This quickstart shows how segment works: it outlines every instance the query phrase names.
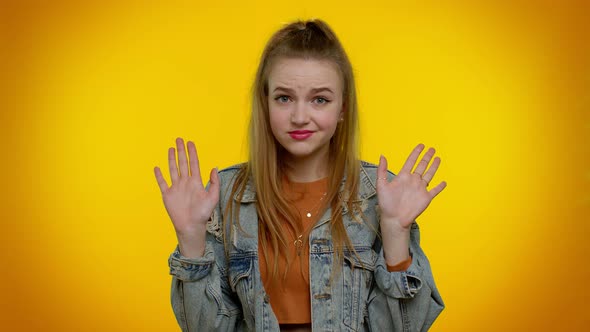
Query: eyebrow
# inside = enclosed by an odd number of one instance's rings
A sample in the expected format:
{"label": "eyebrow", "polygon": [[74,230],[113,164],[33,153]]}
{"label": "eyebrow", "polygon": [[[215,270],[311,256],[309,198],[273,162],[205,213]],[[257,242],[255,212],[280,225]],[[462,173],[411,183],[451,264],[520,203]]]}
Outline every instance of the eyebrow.
{"label": "eyebrow", "polygon": [[[311,92],[312,94],[325,91],[332,93],[334,93],[330,88],[326,87],[318,87],[320,88],[315,88],[311,89]],[[280,90],[283,91],[290,93],[294,93],[294,90],[290,89],[290,88],[278,86],[273,91],[273,93]]]}

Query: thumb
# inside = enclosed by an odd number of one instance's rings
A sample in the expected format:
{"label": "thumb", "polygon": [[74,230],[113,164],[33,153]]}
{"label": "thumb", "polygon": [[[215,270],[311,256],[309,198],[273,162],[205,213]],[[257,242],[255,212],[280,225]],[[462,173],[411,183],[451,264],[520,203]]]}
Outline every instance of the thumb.
{"label": "thumb", "polygon": [[213,168],[210,173],[210,186],[208,192],[212,195],[211,197],[215,200],[213,201],[217,202],[219,198],[220,187],[220,184],[218,172],[217,168]]}
{"label": "thumb", "polygon": [[381,154],[377,170],[377,185],[378,185],[383,182],[387,182],[387,162],[386,158],[382,155]]}

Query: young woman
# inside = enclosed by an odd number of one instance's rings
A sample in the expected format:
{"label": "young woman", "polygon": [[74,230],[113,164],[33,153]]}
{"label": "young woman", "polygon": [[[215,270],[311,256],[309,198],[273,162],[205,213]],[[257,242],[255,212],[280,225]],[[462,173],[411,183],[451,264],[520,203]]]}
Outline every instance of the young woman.
{"label": "young woman", "polygon": [[183,140],[177,139],[178,167],[173,147],[168,152],[171,186],[167,185],[158,166],[154,171],[166,208],[175,228],[178,244],[168,261],[172,278],[171,299],[173,311],[182,331],[426,331],[445,306],[435,285],[428,260],[419,244],[419,229],[415,220],[447,185],[442,182],[430,190],[426,190],[440,163],[437,156],[429,166],[436,150],[429,148],[417,164],[424,145],[417,145],[397,175],[388,171],[386,158],[381,156],[378,166],[357,159],[358,119],[355,85],[351,63],[334,33],[321,19],[290,23],[274,34],[263,52],[254,84],[249,139],[250,156],[247,162],[218,171],[212,169],[208,188],[203,186],[194,142],[187,142],[188,161]]}

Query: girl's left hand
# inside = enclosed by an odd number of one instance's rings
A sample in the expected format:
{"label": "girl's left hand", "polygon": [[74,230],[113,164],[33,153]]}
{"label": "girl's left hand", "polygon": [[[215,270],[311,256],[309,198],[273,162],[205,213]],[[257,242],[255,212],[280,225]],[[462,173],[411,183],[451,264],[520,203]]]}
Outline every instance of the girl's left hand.
{"label": "girl's left hand", "polygon": [[446,186],[445,180],[429,191],[427,190],[427,186],[434,176],[440,164],[440,157],[436,157],[428,170],[424,173],[428,164],[432,158],[435,152],[435,148],[429,148],[412,174],[412,171],[421,152],[424,148],[424,144],[418,144],[411,153],[399,173],[395,176],[390,183],[387,179],[387,161],[385,157],[381,156],[377,172],[377,192],[380,210],[380,216],[381,222],[392,223],[397,223],[397,225],[386,225],[389,226],[396,226],[404,230],[409,230],[413,221],[425,210],[435,196],[439,194]]}

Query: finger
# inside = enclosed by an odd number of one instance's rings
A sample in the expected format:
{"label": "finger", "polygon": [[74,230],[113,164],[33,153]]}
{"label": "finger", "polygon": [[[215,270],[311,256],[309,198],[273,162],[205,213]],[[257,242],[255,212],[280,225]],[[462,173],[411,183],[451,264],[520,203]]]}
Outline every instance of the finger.
{"label": "finger", "polygon": [[178,163],[180,171],[180,177],[185,177],[189,176],[188,171],[188,166],[186,153],[183,139],[179,137],[176,140],[178,155]]}
{"label": "finger", "polygon": [[160,189],[163,195],[168,188],[168,187],[167,183],[163,177],[160,169],[158,168],[160,167],[155,167],[154,170],[155,176]]}
{"label": "finger", "polygon": [[379,185],[379,183],[383,182],[387,183],[387,162],[386,158],[382,155],[381,154],[379,161],[377,172],[377,185]]}
{"label": "finger", "polygon": [[220,186],[218,172],[216,168],[213,168],[210,173],[210,185],[208,189],[208,192],[212,195],[211,198],[216,202],[217,202],[219,198]]}
{"label": "finger", "polygon": [[429,191],[429,193],[431,197],[431,199],[437,196],[447,185],[448,184],[444,181],[443,181],[440,183],[435,187]]}
{"label": "finger", "polygon": [[199,161],[198,156],[194,142],[188,140],[187,145],[188,150],[190,165],[191,175],[197,182],[200,186],[201,187],[203,187],[202,178],[201,178]]}
{"label": "finger", "polygon": [[422,177],[425,181],[430,182],[434,176],[439,166],[441,161],[440,157],[435,157],[431,165],[427,171]]}
{"label": "finger", "polygon": [[169,148],[168,153],[169,168],[170,172],[170,176],[172,184],[176,183],[178,180],[179,175],[176,163],[175,151],[174,148]]}
{"label": "finger", "polygon": [[422,175],[426,169],[427,166],[435,153],[435,149],[433,148],[429,148],[419,163],[414,171],[415,174],[419,174]]}
{"label": "finger", "polygon": [[407,172],[405,173],[410,173],[412,169],[413,169],[417,159],[421,152],[424,148],[424,145],[421,143],[415,147],[411,153],[400,171],[400,173]]}

